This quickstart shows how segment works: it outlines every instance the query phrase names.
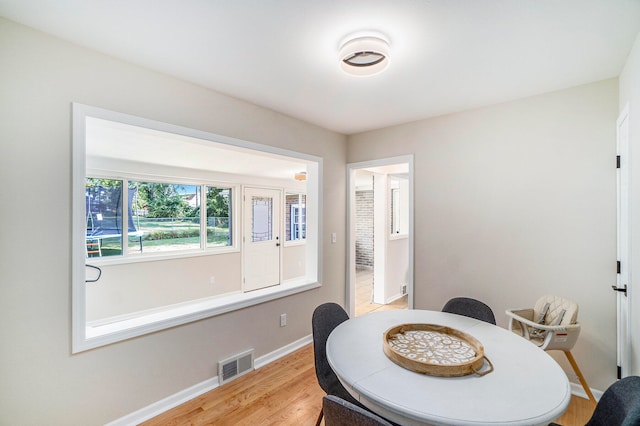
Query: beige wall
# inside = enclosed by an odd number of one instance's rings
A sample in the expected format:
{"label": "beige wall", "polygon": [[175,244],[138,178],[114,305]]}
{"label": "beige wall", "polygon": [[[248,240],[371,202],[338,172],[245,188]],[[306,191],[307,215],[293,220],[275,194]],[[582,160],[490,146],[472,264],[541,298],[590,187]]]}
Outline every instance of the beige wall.
{"label": "beige wall", "polygon": [[[242,286],[241,254],[236,252],[209,256],[198,256],[151,262],[127,263],[101,266],[102,272],[99,284],[86,286],[86,320],[90,322],[98,320],[113,321],[113,317],[135,313],[141,311],[160,308],[174,304],[233,293],[241,292]],[[215,286],[209,283],[210,276],[215,276]]]}
{"label": "beige wall", "polygon": [[409,238],[389,239],[387,235],[387,258],[385,264],[385,296],[388,302],[395,300],[402,295],[401,287],[408,284],[409,252]]}
{"label": "beige wall", "polygon": [[630,202],[631,216],[631,279],[629,295],[631,302],[631,331],[632,341],[631,374],[640,376],[640,339],[638,335],[640,327],[640,297],[635,295],[634,288],[638,288],[638,275],[640,271],[640,218],[637,213],[640,208],[640,191],[636,188],[640,188],[640,149],[637,148],[640,144],[640,36],[639,34],[620,77],[619,107],[621,113],[627,104],[629,108],[630,141],[631,198]]}
{"label": "beige wall", "polygon": [[[0,340],[0,425],[100,425],[128,414],[216,375],[217,361],[242,350],[254,347],[259,357],[310,334],[310,319],[313,308],[326,300],[344,302],[345,252],[345,137],[244,102],[78,47],[0,18],[0,171],[2,204],[0,226]],[[71,356],[71,242],[71,102],[76,102],[318,156],[324,159],[323,204],[330,206],[323,215],[323,287],[300,294]],[[279,328],[279,314],[288,313],[288,326]],[[330,244],[330,232],[337,232],[338,244]]]}
{"label": "beige wall", "polygon": [[306,246],[304,245],[299,245],[285,246],[283,250],[283,266],[282,277],[284,281],[304,277],[305,273],[306,251]]}
{"label": "beige wall", "polygon": [[[603,390],[614,381],[616,369],[615,297],[610,287],[615,281],[616,224],[615,123],[618,109],[617,80],[612,79],[575,88],[498,105],[351,136],[348,143],[348,162],[356,162],[408,154],[415,154],[415,308],[440,309],[450,297],[467,296],[482,299],[494,309],[499,325],[506,326],[505,309],[532,306],[541,295],[551,293],[574,299],[580,306],[579,319],[584,329],[573,353],[592,387]],[[569,372],[570,368],[562,357],[557,357]]]}

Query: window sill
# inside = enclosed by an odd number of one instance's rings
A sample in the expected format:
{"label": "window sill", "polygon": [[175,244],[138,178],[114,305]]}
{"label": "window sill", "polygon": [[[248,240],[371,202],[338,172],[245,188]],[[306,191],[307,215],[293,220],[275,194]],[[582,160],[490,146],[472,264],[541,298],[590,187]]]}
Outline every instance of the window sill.
{"label": "window sill", "polygon": [[306,245],[306,240],[304,239],[300,239],[302,240],[293,240],[285,241],[284,246],[287,247],[301,246]]}
{"label": "window sill", "polygon": [[408,239],[408,234],[404,233],[406,234],[390,234],[389,239],[390,240],[395,240]]}
{"label": "window sill", "polygon": [[171,251],[148,254],[133,254],[125,256],[111,256],[86,258],[86,263],[98,266],[102,266],[123,264],[149,262],[204,256],[212,256],[220,254],[235,253],[240,252],[239,248],[235,246],[227,246],[229,247],[209,248],[205,250],[198,249],[179,251]]}
{"label": "window sill", "polygon": [[88,323],[85,328],[85,340],[76,343],[72,352],[76,353],[169,328],[218,315],[320,287],[321,283],[311,282],[305,279],[299,279],[286,282],[279,285],[246,293],[238,293],[197,300],[192,302],[169,306],[163,309],[140,312],[135,315],[114,318]]}

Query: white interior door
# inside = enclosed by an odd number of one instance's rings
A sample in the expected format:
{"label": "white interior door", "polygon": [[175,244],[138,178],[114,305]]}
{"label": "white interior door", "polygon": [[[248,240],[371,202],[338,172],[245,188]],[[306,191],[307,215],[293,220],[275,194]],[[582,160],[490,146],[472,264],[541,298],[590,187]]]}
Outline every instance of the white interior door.
{"label": "white interior door", "polygon": [[280,227],[281,194],[279,190],[254,188],[244,188],[244,233],[243,238],[244,266],[244,292],[277,285],[280,283],[280,254],[281,250]]}
{"label": "white interior door", "polygon": [[617,282],[613,287],[617,294],[617,355],[618,377],[622,378],[631,374],[630,367],[631,346],[630,317],[631,277],[630,271],[631,249],[630,240],[629,213],[630,189],[629,182],[630,172],[628,108],[625,108],[617,121],[617,151],[618,155],[617,182],[617,245],[618,267]]}

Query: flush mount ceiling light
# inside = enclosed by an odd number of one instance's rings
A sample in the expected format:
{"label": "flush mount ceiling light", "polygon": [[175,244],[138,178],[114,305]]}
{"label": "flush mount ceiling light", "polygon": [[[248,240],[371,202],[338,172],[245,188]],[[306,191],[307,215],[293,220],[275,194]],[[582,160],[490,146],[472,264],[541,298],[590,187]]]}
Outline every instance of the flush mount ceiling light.
{"label": "flush mount ceiling light", "polygon": [[388,66],[389,60],[389,44],[387,40],[383,35],[376,33],[359,33],[348,37],[341,43],[339,56],[341,63],[341,68],[346,72],[353,75],[362,76],[373,75],[382,71]]}

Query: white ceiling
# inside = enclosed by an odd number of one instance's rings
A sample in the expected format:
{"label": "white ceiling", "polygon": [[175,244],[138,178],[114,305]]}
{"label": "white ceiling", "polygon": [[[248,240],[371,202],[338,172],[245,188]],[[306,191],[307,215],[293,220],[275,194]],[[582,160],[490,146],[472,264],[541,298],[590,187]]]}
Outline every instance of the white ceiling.
{"label": "white ceiling", "polygon": [[[345,134],[350,134],[565,88],[618,76],[640,27],[640,0],[315,0],[0,0],[0,15],[82,45]],[[387,34],[391,44],[390,67],[381,74],[366,78],[349,76],[340,70],[337,58],[339,43],[349,33],[371,29]]]}
{"label": "white ceiling", "polygon": [[388,165],[367,167],[355,170],[355,185],[357,189],[373,189],[373,182],[372,178],[373,174],[378,174],[402,176],[408,176],[409,170],[409,163],[399,163],[397,164],[392,164]]}
{"label": "white ceiling", "polygon": [[258,176],[262,178],[279,179],[288,182],[288,187],[305,187],[302,183],[295,181],[295,174],[307,171],[307,163],[302,160],[266,152],[259,152],[254,150],[158,130],[90,117],[85,120],[85,152],[87,159],[87,166],[91,169],[100,167],[96,161],[98,159],[112,159],[122,162],[142,163],[198,170],[214,171],[218,175]]}

